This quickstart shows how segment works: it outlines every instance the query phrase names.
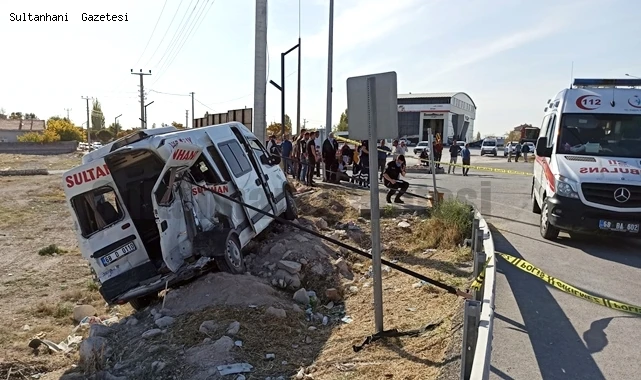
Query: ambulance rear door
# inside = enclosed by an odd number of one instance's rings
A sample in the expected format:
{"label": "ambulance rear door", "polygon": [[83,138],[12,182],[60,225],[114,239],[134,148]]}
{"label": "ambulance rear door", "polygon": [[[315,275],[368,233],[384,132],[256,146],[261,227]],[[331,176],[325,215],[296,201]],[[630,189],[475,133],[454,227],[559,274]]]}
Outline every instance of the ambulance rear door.
{"label": "ambulance rear door", "polygon": [[184,259],[192,254],[192,243],[187,232],[188,227],[185,217],[180,183],[182,175],[190,169],[202,152],[202,148],[196,145],[185,143],[178,143],[173,149],[153,189],[152,203],[154,208],[154,213],[160,236],[160,244],[164,262],[172,272],[176,272],[184,264]]}

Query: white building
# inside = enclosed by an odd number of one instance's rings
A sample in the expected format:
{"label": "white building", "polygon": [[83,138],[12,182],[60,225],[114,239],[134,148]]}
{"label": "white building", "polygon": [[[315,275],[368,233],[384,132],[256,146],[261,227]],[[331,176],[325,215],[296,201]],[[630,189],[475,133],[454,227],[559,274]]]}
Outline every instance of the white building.
{"label": "white building", "polygon": [[427,131],[430,127],[434,134],[439,134],[445,143],[450,143],[455,140],[473,141],[474,135],[474,122],[476,115],[476,107],[470,96],[463,92],[453,92],[449,93],[434,93],[398,94],[398,115],[399,137],[405,137],[414,143],[428,139]]}

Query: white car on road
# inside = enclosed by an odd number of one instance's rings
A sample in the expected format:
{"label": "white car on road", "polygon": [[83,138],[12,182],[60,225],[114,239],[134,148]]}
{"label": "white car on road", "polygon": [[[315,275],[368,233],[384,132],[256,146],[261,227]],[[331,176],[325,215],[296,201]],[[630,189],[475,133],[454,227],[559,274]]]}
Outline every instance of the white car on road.
{"label": "white car on road", "polygon": [[420,155],[420,154],[424,149],[428,149],[428,152],[430,146],[429,141],[420,141],[413,150],[413,153],[416,155]]}

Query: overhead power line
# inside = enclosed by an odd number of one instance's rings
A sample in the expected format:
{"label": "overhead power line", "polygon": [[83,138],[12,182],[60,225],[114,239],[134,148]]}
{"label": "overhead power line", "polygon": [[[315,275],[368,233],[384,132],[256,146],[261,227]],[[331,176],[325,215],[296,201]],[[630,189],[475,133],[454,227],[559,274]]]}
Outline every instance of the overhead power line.
{"label": "overhead power line", "polygon": [[151,89],[148,91],[160,94],[176,96],[190,96],[190,94],[183,94],[169,93],[158,91]]}
{"label": "overhead power line", "polygon": [[146,64],[145,63],[145,67],[148,67],[150,62],[151,62],[154,57],[156,53],[160,47],[170,29],[173,24],[173,22],[184,0],[180,0],[178,7],[174,13],[174,14],[171,21],[164,34],[161,40]]}
{"label": "overhead power line", "polygon": [[[170,41],[163,54],[154,67],[159,67],[158,72],[162,71],[162,67],[167,60],[165,59],[168,55],[171,50],[172,52],[176,42],[177,36],[182,34],[192,15],[198,5],[201,0],[196,0],[196,4],[192,9],[191,7],[194,0],[191,0],[184,13],[182,18],[177,27]],[[187,18],[187,22],[185,22],[185,18],[189,12],[189,17]],[[189,11],[190,7],[191,9],[191,14]]]}
{"label": "overhead power line", "polygon": [[165,7],[167,3],[167,0],[165,0],[165,1],[162,8],[155,25],[143,51],[140,56],[136,62],[133,66],[134,67],[138,64],[140,60],[144,55],[152,39],[156,29],[164,11]]}

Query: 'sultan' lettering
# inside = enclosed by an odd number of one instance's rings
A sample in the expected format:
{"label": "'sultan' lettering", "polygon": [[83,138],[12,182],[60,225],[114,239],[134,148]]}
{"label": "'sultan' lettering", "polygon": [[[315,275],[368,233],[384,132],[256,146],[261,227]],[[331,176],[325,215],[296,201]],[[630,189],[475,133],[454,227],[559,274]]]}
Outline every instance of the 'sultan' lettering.
{"label": "'sultan' lettering", "polygon": [[592,173],[596,173],[619,174],[633,174],[637,175],[641,174],[641,172],[639,169],[625,168],[617,168],[619,167],[611,168],[605,168],[593,167],[589,168],[586,167],[578,169],[581,174]]}
{"label": "'sultan' lettering", "polygon": [[178,149],[174,151],[172,155],[172,159],[180,161],[184,161],[191,160],[195,157],[198,152],[199,151],[190,151],[182,149]]}
{"label": "'sultan' lettering", "polygon": [[110,175],[109,167],[105,164],[104,165],[93,168],[88,169],[78,173],[72,175],[66,176],[65,181],[68,188],[71,188],[75,186],[90,182],[103,177]]}
{"label": "'sultan' lettering", "polygon": [[[211,186],[204,186],[208,189],[216,193],[218,193],[225,194],[229,192],[229,189],[227,185]],[[203,194],[206,190],[201,187],[194,186],[193,188],[192,186],[192,195],[196,195]]]}

